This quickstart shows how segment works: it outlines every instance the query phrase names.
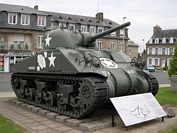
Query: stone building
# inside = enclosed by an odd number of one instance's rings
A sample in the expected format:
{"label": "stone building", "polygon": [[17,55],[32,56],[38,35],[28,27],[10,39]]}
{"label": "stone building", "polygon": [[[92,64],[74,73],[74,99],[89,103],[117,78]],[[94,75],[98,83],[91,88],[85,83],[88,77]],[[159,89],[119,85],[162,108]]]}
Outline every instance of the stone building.
{"label": "stone building", "polygon": [[[95,17],[84,16],[68,14],[43,11],[38,10],[38,6],[37,5],[33,8],[25,6],[4,4],[1,3],[0,6],[0,61],[1,66],[0,71],[9,72],[9,67],[17,62],[22,60],[43,49],[44,41],[44,31],[45,27],[54,26],[60,27],[63,26],[69,29],[73,28],[74,29],[80,30],[84,32],[91,32],[92,34],[96,34],[104,31],[115,26],[119,25],[111,20],[104,18],[103,13],[97,13]],[[127,53],[128,46],[127,43],[129,39],[128,34],[128,30],[129,29],[125,28],[112,33],[101,38],[97,39],[97,49],[107,49],[117,51],[123,51]]]}
{"label": "stone building", "polygon": [[155,66],[158,67],[158,66],[163,67],[168,67],[174,51],[174,46],[176,42],[177,36],[177,29],[162,30],[160,27],[161,26],[156,25],[153,30],[153,34],[152,36],[146,44],[147,57],[147,64],[150,64]]}

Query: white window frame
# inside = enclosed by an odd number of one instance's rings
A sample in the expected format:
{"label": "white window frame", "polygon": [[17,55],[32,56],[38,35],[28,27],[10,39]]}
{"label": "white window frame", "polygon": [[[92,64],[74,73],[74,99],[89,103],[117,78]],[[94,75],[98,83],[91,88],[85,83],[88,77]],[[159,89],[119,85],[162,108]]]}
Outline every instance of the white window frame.
{"label": "white window frame", "polygon": [[96,33],[100,33],[103,32],[103,27],[98,27],[98,32]]}
{"label": "white window frame", "polygon": [[97,45],[99,51],[100,50],[102,49],[102,41],[97,41]]}
{"label": "white window frame", "polygon": [[116,32],[113,32],[109,35],[113,36],[116,36]]}
{"label": "white window frame", "polygon": [[148,64],[151,65],[152,65],[152,58],[148,58]]}
{"label": "white window frame", "polygon": [[163,37],[162,42],[163,44],[166,43],[166,39],[167,38]]}
{"label": "white window frame", "polygon": [[156,38],[155,40],[155,44],[158,44],[159,42],[159,38]]}
{"label": "white window frame", "polygon": [[38,26],[46,26],[46,16],[40,16],[39,14],[38,18],[38,22],[37,20]]}
{"label": "white window frame", "polygon": [[73,27],[70,29],[75,29],[75,25],[73,24],[69,24],[68,28],[71,27]]}
{"label": "white window frame", "polygon": [[[22,14],[21,17],[21,25],[29,25],[30,23],[30,15],[24,14]],[[24,18],[24,23],[23,21]]]}
{"label": "white window frame", "polygon": [[63,27],[66,27],[66,23],[60,23],[59,21],[59,27],[61,28],[63,24]]}
{"label": "white window frame", "polygon": [[152,54],[152,48],[148,48],[149,50],[149,52],[147,53]]}
{"label": "white window frame", "polygon": [[[155,66],[159,66],[159,58],[155,58],[154,61]],[[157,61],[157,62],[156,63],[156,61]]]}
{"label": "white window frame", "polygon": [[110,48],[113,52],[114,50],[115,52],[116,48],[115,42],[111,42],[110,44]]}
{"label": "white window frame", "polygon": [[44,36],[42,35],[38,35],[37,40],[37,48],[43,48],[44,46]]}
{"label": "white window frame", "polygon": [[122,28],[120,31],[120,37],[124,37],[124,30]]}
{"label": "white window frame", "polygon": [[162,55],[166,55],[166,48],[164,46],[162,49]]}
{"label": "white window frame", "polygon": [[96,28],[94,26],[90,26],[90,33],[96,34],[94,33],[96,33]]}
{"label": "white window frame", "polygon": [[[17,24],[17,14],[15,13],[8,13],[8,24]],[[15,18],[14,19],[14,17],[15,17]]]}
{"label": "white window frame", "polygon": [[87,32],[87,26],[85,25],[81,25],[81,31],[83,32]]}
{"label": "white window frame", "polygon": [[155,48],[155,54],[159,54],[159,48]]}
{"label": "white window frame", "polygon": [[170,43],[174,43],[174,40],[172,36],[170,39]]}

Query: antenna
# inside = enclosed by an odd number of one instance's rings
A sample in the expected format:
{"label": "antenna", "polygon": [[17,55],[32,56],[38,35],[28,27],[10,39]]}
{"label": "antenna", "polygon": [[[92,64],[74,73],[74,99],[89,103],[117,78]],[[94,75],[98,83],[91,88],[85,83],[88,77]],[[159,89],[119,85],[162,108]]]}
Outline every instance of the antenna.
{"label": "antenna", "polygon": [[37,5],[37,0],[35,0],[35,5]]}

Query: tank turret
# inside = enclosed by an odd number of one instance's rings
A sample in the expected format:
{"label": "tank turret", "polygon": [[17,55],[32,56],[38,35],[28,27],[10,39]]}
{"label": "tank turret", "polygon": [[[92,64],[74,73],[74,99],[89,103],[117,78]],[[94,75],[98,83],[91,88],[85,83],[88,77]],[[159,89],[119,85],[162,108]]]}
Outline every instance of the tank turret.
{"label": "tank turret", "polygon": [[151,92],[154,96],[158,92],[159,86],[157,79],[152,75],[144,71],[143,70],[144,64],[139,62],[137,58],[131,59],[129,56],[122,52],[107,50],[98,50],[94,48],[96,39],[127,26],[131,24],[128,22],[95,35],[92,34],[74,30],[68,30],[63,28],[57,29],[46,30],[45,37],[45,43],[44,50],[10,67],[10,69],[13,73],[11,79],[11,85],[18,99],[24,102],[64,115],[74,118],[85,118],[90,116],[105,104],[110,102],[110,98],[129,95]]}
{"label": "tank turret", "polygon": [[[107,30],[95,35],[90,34],[92,33],[87,32],[83,32],[75,30],[69,30],[65,29],[62,27],[58,29],[54,30],[53,30],[46,32],[45,37],[46,38],[45,41],[46,42],[45,45],[44,49],[46,49],[62,47],[68,48],[80,46],[78,47],[95,47],[95,40],[99,38],[109,34],[116,31],[124,28],[130,25],[130,22],[128,22],[121,25],[119,25],[113,28]],[[50,41],[50,46],[49,44]]]}

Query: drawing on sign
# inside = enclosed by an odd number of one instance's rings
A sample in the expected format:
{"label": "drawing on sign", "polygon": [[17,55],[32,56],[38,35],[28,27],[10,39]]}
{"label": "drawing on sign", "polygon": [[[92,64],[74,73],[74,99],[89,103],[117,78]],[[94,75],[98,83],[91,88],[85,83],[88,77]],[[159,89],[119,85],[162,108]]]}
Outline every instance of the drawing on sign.
{"label": "drawing on sign", "polygon": [[146,119],[151,112],[144,104],[144,107],[140,105],[137,105],[133,110],[121,109],[121,110],[129,112],[130,115],[136,117],[136,118],[140,118],[142,121],[146,120]]}

